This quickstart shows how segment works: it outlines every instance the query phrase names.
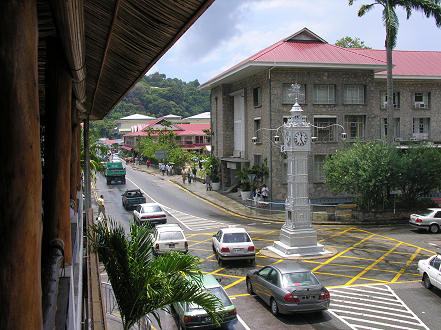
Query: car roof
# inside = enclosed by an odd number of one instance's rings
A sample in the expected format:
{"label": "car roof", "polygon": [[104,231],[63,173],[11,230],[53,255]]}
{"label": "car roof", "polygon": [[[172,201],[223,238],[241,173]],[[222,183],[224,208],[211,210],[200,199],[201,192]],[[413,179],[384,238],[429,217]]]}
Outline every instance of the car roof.
{"label": "car roof", "polygon": [[160,225],[156,225],[155,229],[158,231],[175,231],[177,230],[182,231],[182,228],[177,224],[162,224]]}
{"label": "car roof", "polygon": [[160,205],[159,203],[152,202],[148,203],[138,204],[142,206],[142,207],[147,206],[147,207],[150,206],[160,206]]}
{"label": "car roof", "polygon": [[126,192],[141,192],[141,190],[139,189],[130,189],[132,190],[127,189]]}
{"label": "car roof", "polygon": [[293,261],[285,261],[277,264],[271,264],[272,267],[279,270],[282,274],[286,273],[299,272],[307,272],[311,271],[300,263]]}
{"label": "car roof", "polygon": [[437,211],[441,211],[441,208],[428,208],[428,210]]}
{"label": "car roof", "polygon": [[229,227],[221,229],[223,233],[237,233],[246,232],[246,230],[244,228],[240,227]]}
{"label": "car roof", "polygon": [[204,274],[202,278],[202,282],[204,287],[207,288],[219,287],[221,286],[220,284],[214,276],[210,274]]}

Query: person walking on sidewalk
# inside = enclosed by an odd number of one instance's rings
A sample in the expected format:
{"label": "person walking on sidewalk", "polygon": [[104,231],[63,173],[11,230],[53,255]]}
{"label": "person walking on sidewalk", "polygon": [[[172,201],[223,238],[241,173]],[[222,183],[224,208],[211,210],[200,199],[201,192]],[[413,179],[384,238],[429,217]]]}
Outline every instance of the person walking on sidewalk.
{"label": "person walking on sidewalk", "polygon": [[206,190],[207,191],[211,191],[212,189],[211,182],[211,178],[209,174],[207,173],[205,178]]}
{"label": "person walking on sidewalk", "polygon": [[147,164],[147,168],[151,167],[150,166],[150,161],[148,158],[146,164]]}
{"label": "person walking on sidewalk", "polygon": [[192,173],[190,168],[188,168],[187,171],[187,175],[188,183],[191,184],[192,178]]}
{"label": "person walking on sidewalk", "polygon": [[185,185],[186,180],[187,176],[187,174],[185,170],[186,169],[182,169],[181,173],[183,184]]}
{"label": "person walking on sidewalk", "polygon": [[196,178],[197,170],[195,166],[194,166],[192,170],[193,177],[194,181]]}
{"label": "person walking on sidewalk", "polygon": [[266,202],[268,198],[269,190],[265,183],[261,189],[261,193],[263,200],[264,201]]}
{"label": "person walking on sidewalk", "polygon": [[104,198],[103,195],[99,195],[101,196],[97,199],[98,209],[98,216],[97,214],[98,218],[102,212],[103,215],[105,219],[106,218],[104,202]]}

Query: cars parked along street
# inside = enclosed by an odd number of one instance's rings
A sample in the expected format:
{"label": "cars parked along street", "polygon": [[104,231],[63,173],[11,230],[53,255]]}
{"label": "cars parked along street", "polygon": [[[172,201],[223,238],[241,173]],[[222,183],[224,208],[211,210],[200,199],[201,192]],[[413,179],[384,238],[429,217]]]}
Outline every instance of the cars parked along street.
{"label": "cars parked along street", "polygon": [[432,233],[439,233],[441,226],[441,208],[430,208],[425,211],[418,214],[411,214],[410,217],[409,224],[414,227],[419,229],[423,229],[427,230]]}
{"label": "cars parked along street", "polygon": [[286,314],[294,312],[305,312],[325,310],[328,309],[330,302],[330,296],[329,292],[319,281],[312,272],[302,265],[296,262],[288,261],[267,266],[262,269],[257,269],[248,271],[246,279],[247,290],[249,294],[257,294],[264,302],[270,306],[271,311],[275,316],[279,313]]}
{"label": "cars parked along street", "polygon": [[[175,312],[176,321],[177,321],[179,329],[212,329],[217,328],[214,322],[204,309],[198,305],[191,303],[183,302],[179,302],[172,305]],[[236,308],[228,296],[223,288],[213,275],[209,274],[205,274],[203,277],[203,286],[205,290],[218,298],[222,304],[215,311],[221,313],[222,317],[221,325],[225,326],[237,318],[237,313]]]}
{"label": "cars parked along street", "polygon": [[251,238],[244,228],[234,227],[230,227],[219,230],[212,238],[212,248],[220,266],[224,260],[249,260],[251,264],[255,264],[255,247]]}
{"label": "cars parked along street", "polygon": [[133,190],[127,190],[121,195],[122,197],[122,206],[127,210],[134,209],[137,205],[142,204],[146,202],[146,199],[142,193],[140,189],[135,189]]}
{"label": "cars parked along street", "polygon": [[154,254],[156,255],[161,254],[172,251],[177,251],[185,253],[189,252],[188,251],[188,242],[183,231],[179,225],[175,224],[164,224],[162,225],[156,225],[154,232]]}
{"label": "cars parked along street", "polygon": [[439,254],[431,257],[427,259],[420,260],[418,263],[418,271],[422,277],[422,282],[425,288],[429,289],[434,286],[441,290],[441,255]]}
{"label": "cars parked along street", "polygon": [[153,226],[159,224],[163,224],[167,223],[167,218],[166,214],[158,203],[144,203],[137,206],[133,212],[134,217],[134,221],[139,224],[143,224],[148,223]]}

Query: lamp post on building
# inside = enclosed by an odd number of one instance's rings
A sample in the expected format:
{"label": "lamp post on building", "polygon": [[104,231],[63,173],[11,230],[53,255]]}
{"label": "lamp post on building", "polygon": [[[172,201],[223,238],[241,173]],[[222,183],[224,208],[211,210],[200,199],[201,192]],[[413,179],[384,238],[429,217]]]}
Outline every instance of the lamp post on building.
{"label": "lamp post on building", "polygon": [[298,256],[306,256],[325,255],[329,253],[322,245],[317,243],[317,234],[315,230],[312,226],[309,197],[308,188],[308,157],[310,153],[312,136],[311,131],[312,125],[308,123],[301,107],[297,102],[300,90],[300,85],[296,83],[291,86],[295,97],[295,102],[290,111],[290,117],[287,122],[283,125],[283,144],[282,149],[287,155],[287,196],[285,204],[286,219],[280,233],[280,239],[267,249],[283,257]]}

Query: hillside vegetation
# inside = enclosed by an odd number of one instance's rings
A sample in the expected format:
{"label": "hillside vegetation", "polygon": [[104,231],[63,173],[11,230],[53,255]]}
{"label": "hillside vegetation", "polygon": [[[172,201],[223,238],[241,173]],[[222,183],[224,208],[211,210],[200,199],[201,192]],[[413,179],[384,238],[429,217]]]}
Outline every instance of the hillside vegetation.
{"label": "hillside vegetation", "polygon": [[92,122],[91,127],[96,128],[102,137],[113,137],[115,134],[115,120],[124,117],[135,114],[141,114],[151,116],[156,118],[170,114],[179,115],[184,118],[198,114],[203,112],[210,111],[209,92],[198,90],[199,82],[195,80],[188,83],[176,78],[167,78],[165,74],[161,74],[157,72],[143,77],[129,92],[115,108],[102,120]]}

